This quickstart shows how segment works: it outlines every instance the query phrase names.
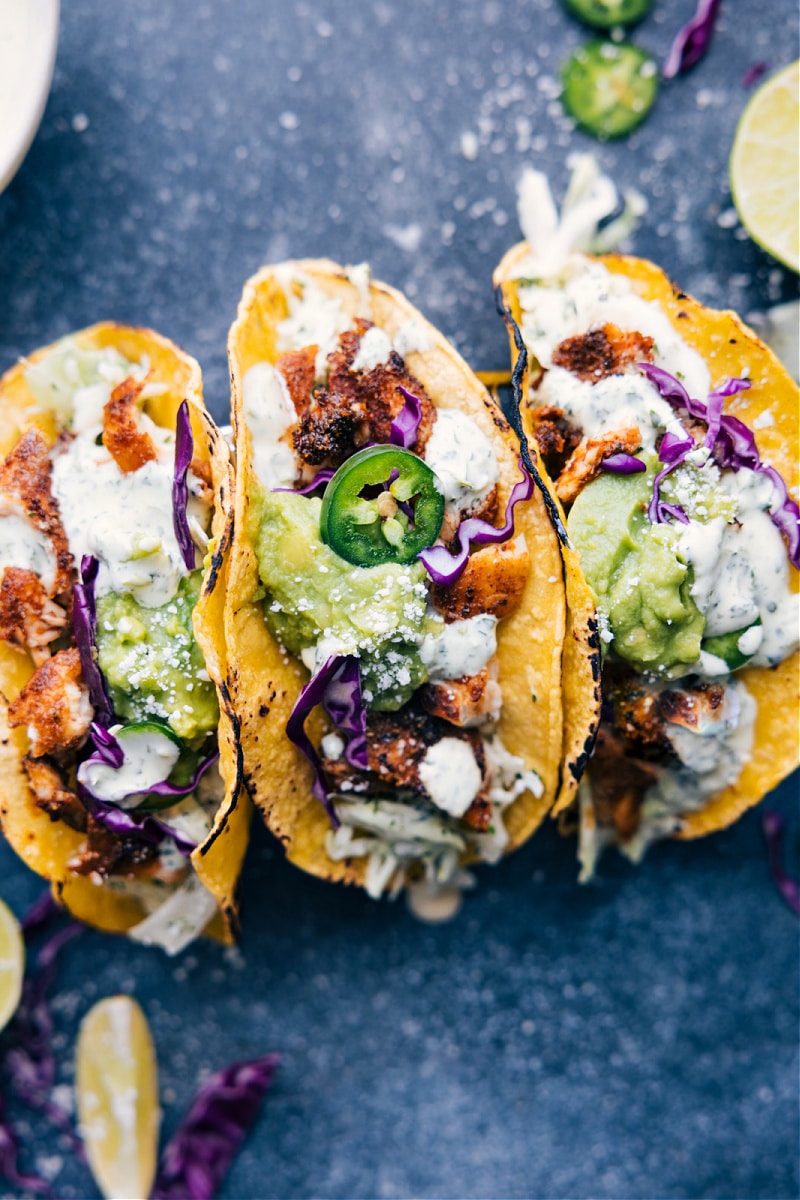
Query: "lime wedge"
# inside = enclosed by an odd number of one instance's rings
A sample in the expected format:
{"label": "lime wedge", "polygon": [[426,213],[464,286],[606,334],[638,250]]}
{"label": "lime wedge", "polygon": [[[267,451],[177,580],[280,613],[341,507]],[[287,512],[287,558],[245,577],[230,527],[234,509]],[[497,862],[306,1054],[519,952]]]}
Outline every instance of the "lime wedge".
{"label": "lime wedge", "polygon": [[106,1200],[143,1200],[150,1195],[156,1168],[160,1115],[155,1051],[147,1021],[139,1005],[129,996],[117,995],[98,1002],[85,1017],[80,1028],[76,1053],[76,1097],[80,1128],[88,1160],[98,1185]]}
{"label": "lime wedge", "polygon": [[19,924],[11,911],[4,902],[0,899],[0,1031],[6,1026],[18,1007],[21,994],[25,963],[25,955],[24,942]]}
{"label": "lime wedge", "polygon": [[800,63],[795,62],[765,82],[754,95],[745,109],[737,127],[730,160],[730,179],[732,195],[742,223],[754,241],[789,268],[800,272],[800,106],[799,101]]}

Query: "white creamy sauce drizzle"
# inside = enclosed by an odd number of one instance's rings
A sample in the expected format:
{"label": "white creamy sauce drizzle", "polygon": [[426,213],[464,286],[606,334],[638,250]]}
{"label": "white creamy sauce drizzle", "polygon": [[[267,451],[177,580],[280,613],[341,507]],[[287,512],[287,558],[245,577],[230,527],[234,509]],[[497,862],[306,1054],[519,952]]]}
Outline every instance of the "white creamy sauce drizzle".
{"label": "white creamy sauce drizzle", "polygon": [[358,350],[350,368],[353,372],[364,371],[370,371],[387,362],[393,349],[391,340],[384,330],[377,326],[371,326],[361,337]]}
{"label": "white creamy sauce drizzle", "polygon": [[[352,327],[352,318],[344,309],[339,297],[327,295],[313,278],[305,273],[278,269],[276,274],[285,294],[289,308],[289,316],[276,325],[279,353],[302,349],[315,344],[318,348],[315,363],[317,380],[322,381],[328,376],[327,355],[336,348],[339,335]],[[294,289],[299,286],[302,295],[297,296]],[[368,286],[365,295],[369,300]]]}
{"label": "white creamy sauce drizzle", "polygon": [[433,681],[456,680],[466,676],[477,675],[497,652],[497,639],[496,634],[497,618],[490,614],[478,614],[470,618],[442,625],[438,632],[425,634],[419,649],[420,658],[427,669],[429,678]]}
{"label": "white creamy sauce drizzle", "polygon": [[424,460],[437,476],[447,504],[458,512],[473,506],[486,496],[499,479],[499,467],[493,446],[474,421],[460,410],[440,409],[430,437],[425,447]]}
{"label": "white creamy sauce drizzle", "polygon": [[292,447],[284,438],[297,419],[297,414],[282,374],[267,362],[259,362],[248,369],[243,378],[243,404],[245,416],[252,440],[254,468],[260,483],[268,490],[280,487],[291,487],[298,474],[297,461]]}
{"label": "white creamy sauce drizzle", "polygon": [[14,567],[31,571],[39,577],[47,593],[51,593],[55,581],[56,563],[48,537],[35,527],[21,512],[18,506],[0,496],[0,579],[6,567]]}
{"label": "white creamy sauce drizzle", "polygon": [[[123,763],[117,768],[102,762],[84,761],[78,769],[78,779],[98,797],[124,808],[135,808],[141,799],[141,794],[147,792],[155,785],[167,779],[177,762],[181,751],[172,739],[152,727],[120,736],[119,743],[123,751]],[[109,730],[116,737],[124,728],[117,724]]]}
{"label": "white creamy sauce drizzle", "polygon": [[160,607],[174,597],[181,579],[188,574],[173,527],[172,487],[174,472],[174,451],[164,446],[158,459],[146,463],[136,471],[123,473],[104,446],[97,446],[90,433],[75,438],[56,451],[53,463],[52,489],[58,503],[72,553],[79,564],[83,555],[95,555],[100,561],[95,593],[98,597],[109,592],[130,594],[145,607]]}
{"label": "white creamy sauce drizzle", "polygon": [[654,361],[680,379],[692,396],[703,401],[707,398],[710,386],[709,371],[702,357],[682,340],[656,301],[645,301],[633,291],[631,283],[625,276],[611,274],[604,265],[579,255],[572,255],[558,279],[547,280],[547,285],[521,285],[519,290],[522,318],[521,330],[526,346],[543,368],[551,367],[554,349],[567,338],[612,324],[626,331],[637,331],[654,339]]}

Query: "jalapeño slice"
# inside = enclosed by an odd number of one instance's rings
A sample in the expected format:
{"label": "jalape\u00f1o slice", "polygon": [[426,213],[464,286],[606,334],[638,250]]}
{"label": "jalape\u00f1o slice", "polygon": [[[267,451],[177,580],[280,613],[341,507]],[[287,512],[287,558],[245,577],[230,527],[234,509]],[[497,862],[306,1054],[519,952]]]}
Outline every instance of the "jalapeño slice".
{"label": "jalape\u00f1o slice", "polygon": [[601,139],[609,139],[623,136],[637,127],[653,105],[658,91],[659,79],[657,63],[650,55],[630,43],[618,44],[609,40],[598,39],[575,51],[565,64],[562,74],[563,90],[562,99],[566,109],[581,128]]}
{"label": "jalape\u00f1o slice", "polygon": [[444,498],[435,475],[423,460],[410,452],[393,446],[379,445],[360,450],[339,468],[326,487],[321,508],[320,529],[322,540],[342,558],[355,565],[368,567],[393,562],[404,564],[412,562],[420,551],[434,543],[441,529],[444,511]]}
{"label": "jalape\u00f1o slice", "polygon": [[598,28],[606,29],[634,24],[643,18],[652,7],[653,0],[562,0],[569,12],[586,24]]}

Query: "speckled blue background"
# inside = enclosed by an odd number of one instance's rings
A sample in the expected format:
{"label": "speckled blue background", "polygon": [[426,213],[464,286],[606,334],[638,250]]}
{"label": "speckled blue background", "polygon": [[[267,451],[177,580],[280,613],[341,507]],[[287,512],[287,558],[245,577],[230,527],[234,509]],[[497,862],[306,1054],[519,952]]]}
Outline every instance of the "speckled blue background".
{"label": "speckled blue background", "polygon": [[[137,995],[151,1020],[160,1059],[165,1133],[170,1134],[202,1075],[238,1057],[279,1049],[284,1060],[260,1121],[222,1187],[223,1197],[794,1197],[798,1190],[798,926],[770,882],[757,812],[729,831],[696,844],[658,846],[637,871],[609,855],[595,887],[577,888],[573,845],[546,828],[521,853],[483,877],[454,924],[419,926],[405,910],[303,877],[258,830],[243,879],[245,934],[235,951],[201,944],[176,961],[89,931],[67,951],[57,1002],[59,1080],[69,1083],[76,1024],[94,999],[120,989]],[[491,268],[517,236],[514,185],[525,162],[544,167],[563,191],[569,151],[599,147],[573,130],[557,104],[557,69],[568,51],[589,36],[554,0],[307,0],[137,0],[130,4],[64,0],[55,82],[41,130],[17,178],[0,198],[0,371],[23,353],[100,318],[152,324],[199,357],[213,413],[223,419],[227,408],[226,334],[244,279],[266,260],[323,253],[347,262],[369,258],[377,276],[403,288],[479,369],[504,366],[508,348],[490,293]],[[642,130],[597,152],[616,180],[645,192],[651,208],[633,243],[705,302],[749,312],[797,295],[797,281],[749,242],[732,211],[726,165],[735,123],[749,96],[740,80],[756,60],[776,69],[798,55],[794,0],[725,0],[711,54],[692,74],[666,87]],[[17,1109],[29,1162],[50,1173],[59,1197],[95,1197],[89,1174],[44,1128]],[[634,39],[661,57],[695,0],[658,0]],[[40,889],[38,881],[1,848],[2,895],[19,914]],[[797,797],[797,776],[769,802],[788,812]]]}

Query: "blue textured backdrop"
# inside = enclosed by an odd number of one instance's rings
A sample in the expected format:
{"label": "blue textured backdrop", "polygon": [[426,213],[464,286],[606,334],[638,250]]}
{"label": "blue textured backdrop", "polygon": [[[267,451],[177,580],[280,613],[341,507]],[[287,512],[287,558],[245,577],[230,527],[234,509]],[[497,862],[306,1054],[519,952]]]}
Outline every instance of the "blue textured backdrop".
{"label": "blue textured backdrop", "polygon": [[[59,1079],[68,1082],[76,1023],[94,998],[130,990],[144,1003],[158,1044],[167,1135],[204,1074],[236,1057],[280,1049],[284,1061],[263,1115],[222,1189],[223,1197],[792,1197],[798,1190],[798,928],[769,879],[757,812],[730,831],[697,844],[658,846],[636,872],[609,855],[595,887],[578,889],[573,847],[546,828],[517,856],[483,876],[456,922],[436,929],[418,925],[404,910],[303,877],[259,831],[243,876],[245,938],[235,951],[200,944],[177,962],[91,932],[68,950],[57,1005]],[[214,415],[227,413],[226,335],[244,279],[264,261],[315,254],[372,262],[376,275],[404,289],[479,369],[504,366],[508,347],[490,293],[491,268],[516,238],[515,184],[523,163],[535,162],[563,189],[570,150],[593,148],[619,183],[639,186],[651,208],[633,243],[703,301],[748,312],[797,294],[797,282],[745,238],[731,208],[726,162],[736,121],[749,95],[740,80],[755,60],[777,68],[798,55],[794,0],[725,2],[711,54],[691,75],[664,88],[652,117],[628,141],[601,148],[573,130],[556,101],[558,64],[587,34],[552,0],[366,0],[358,5],[332,0],[136,0],[135,4],[64,0],[56,77],[42,128],[18,176],[0,200],[0,371],[26,351],[99,318],[152,324],[200,358]],[[95,1196],[91,1179],[40,1124],[25,1127],[29,1160],[52,1173],[60,1197]],[[661,57],[695,0],[658,0],[634,38]],[[37,880],[1,848],[2,894],[19,914],[40,889]],[[796,776],[770,801],[787,810],[797,794]]]}

